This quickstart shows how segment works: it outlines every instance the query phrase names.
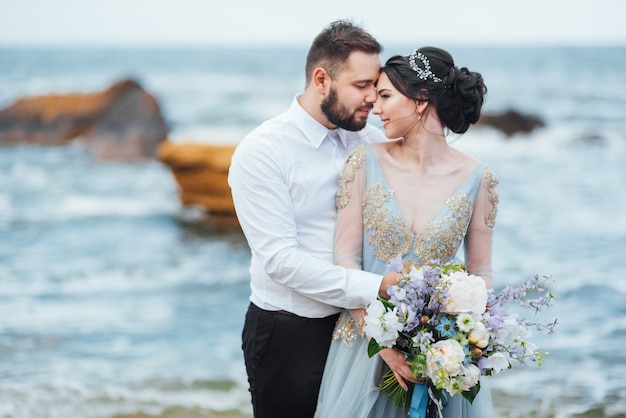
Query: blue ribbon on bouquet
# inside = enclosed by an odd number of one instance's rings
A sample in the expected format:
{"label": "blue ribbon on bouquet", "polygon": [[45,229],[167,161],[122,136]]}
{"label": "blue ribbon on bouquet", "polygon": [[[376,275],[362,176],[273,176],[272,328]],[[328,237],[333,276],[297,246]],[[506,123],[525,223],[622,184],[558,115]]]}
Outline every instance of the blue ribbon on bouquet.
{"label": "blue ribbon on bouquet", "polygon": [[[429,398],[432,394],[426,383],[419,383],[414,386],[408,417],[411,418],[426,418],[426,415]],[[439,411],[439,415],[441,418],[441,409],[447,402],[446,394],[444,393],[441,401],[433,399]]]}
{"label": "blue ribbon on bouquet", "polygon": [[417,383],[414,387],[409,412],[409,418],[425,418],[429,395],[428,390],[426,383]]}

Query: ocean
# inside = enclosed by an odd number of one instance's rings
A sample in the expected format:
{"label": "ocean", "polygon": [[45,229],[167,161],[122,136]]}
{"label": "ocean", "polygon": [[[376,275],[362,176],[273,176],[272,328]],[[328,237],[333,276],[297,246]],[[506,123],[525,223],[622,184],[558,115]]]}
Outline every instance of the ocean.
{"label": "ocean", "polygon": [[[62,147],[18,146],[0,148],[0,418],[103,418],[140,413],[157,415],[180,410],[206,417],[213,411],[228,411],[245,416],[251,413],[239,337],[249,296],[248,277],[249,249],[240,231],[214,230],[196,209],[180,207],[175,182],[168,168],[154,160],[132,164],[92,161],[79,141]],[[551,291],[558,296],[552,308],[541,317],[559,319],[554,335],[535,334],[533,340],[549,353],[543,366],[508,370],[491,379],[499,417],[527,417],[626,416],[626,177],[626,47],[467,48],[447,47],[459,65],[481,72],[489,89],[484,112],[495,113],[511,109],[543,118],[546,127],[510,138],[491,128],[476,126],[463,136],[450,135],[450,144],[488,163],[500,179],[500,202],[494,241],[493,260],[495,289],[540,275],[552,275]],[[101,91],[121,78],[133,77],[158,99],[171,131],[170,140],[234,144],[261,121],[285,110],[304,85],[306,46],[289,48],[17,48],[0,48],[0,109],[21,97],[45,94]],[[412,51],[412,46],[386,46],[383,57]]]}

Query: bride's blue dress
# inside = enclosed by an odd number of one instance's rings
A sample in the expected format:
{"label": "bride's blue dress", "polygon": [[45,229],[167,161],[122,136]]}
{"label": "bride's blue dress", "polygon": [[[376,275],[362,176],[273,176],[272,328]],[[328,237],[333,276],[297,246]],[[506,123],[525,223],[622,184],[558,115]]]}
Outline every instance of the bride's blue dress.
{"label": "bride's blue dress", "polygon": [[[497,180],[489,168],[480,162],[455,193],[451,195],[421,233],[415,235],[406,223],[374,153],[368,146],[360,146],[350,157],[347,165],[356,170],[365,167],[365,184],[362,197],[363,217],[363,238],[362,259],[363,269],[383,275],[389,272],[385,264],[398,254],[402,254],[405,263],[417,265],[435,259],[445,262],[456,259],[463,242],[471,217],[478,189],[484,177],[491,186],[497,184]],[[344,311],[338,321],[333,337],[322,382],[318,403],[316,418],[381,418],[408,417],[408,411],[394,407],[387,394],[378,388],[381,378],[388,370],[386,363],[377,355],[369,359],[367,351],[368,340],[361,335],[362,324],[355,321],[349,311]],[[471,404],[460,395],[449,397],[443,412],[444,418],[490,418],[493,414],[488,378],[482,377],[480,393]],[[350,191],[345,189],[345,182],[350,180],[350,170],[343,173],[337,198],[339,207],[350,199]]]}

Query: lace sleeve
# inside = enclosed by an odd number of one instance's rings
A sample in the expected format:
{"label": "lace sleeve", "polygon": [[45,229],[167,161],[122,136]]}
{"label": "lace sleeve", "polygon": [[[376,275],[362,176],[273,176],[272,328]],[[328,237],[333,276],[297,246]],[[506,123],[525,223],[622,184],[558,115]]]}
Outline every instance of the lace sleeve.
{"label": "lace sleeve", "polygon": [[485,226],[490,229],[494,229],[499,199],[499,195],[497,189],[499,181],[494,172],[489,167],[485,171],[481,185],[481,190],[485,188],[486,192],[487,202],[484,202],[482,213],[484,217]]}
{"label": "lace sleeve", "polygon": [[365,180],[365,145],[357,147],[348,158],[343,171],[340,176],[338,189],[336,197],[337,214],[334,255],[335,263],[347,268],[362,269],[363,218],[362,207],[362,199]]}
{"label": "lace sleeve", "polygon": [[485,279],[488,288],[492,287],[492,272],[491,261],[493,230],[495,226],[499,196],[497,189],[499,181],[491,169],[487,168],[484,172],[474,206],[472,216],[465,241],[465,257],[467,266],[470,273],[481,276]]}

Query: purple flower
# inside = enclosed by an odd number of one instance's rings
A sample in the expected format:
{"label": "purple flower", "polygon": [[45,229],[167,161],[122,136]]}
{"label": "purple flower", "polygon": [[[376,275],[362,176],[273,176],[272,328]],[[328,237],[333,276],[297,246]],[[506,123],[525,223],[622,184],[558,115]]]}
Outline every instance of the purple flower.
{"label": "purple flower", "polygon": [[389,263],[385,265],[389,270],[390,272],[394,272],[398,273],[402,272],[403,267],[403,263],[401,254],[398,254],[397,256],[389,260]]}
{"label": "purple flower", "polygon": [[499,303],[495,303],[497,304],[492,305],[489,310],[485,315],[487,318],[487,328],[491,330],[495,330],[500,329],[502,325],[505,317],[507,313],[506,308],[503,304]]}

